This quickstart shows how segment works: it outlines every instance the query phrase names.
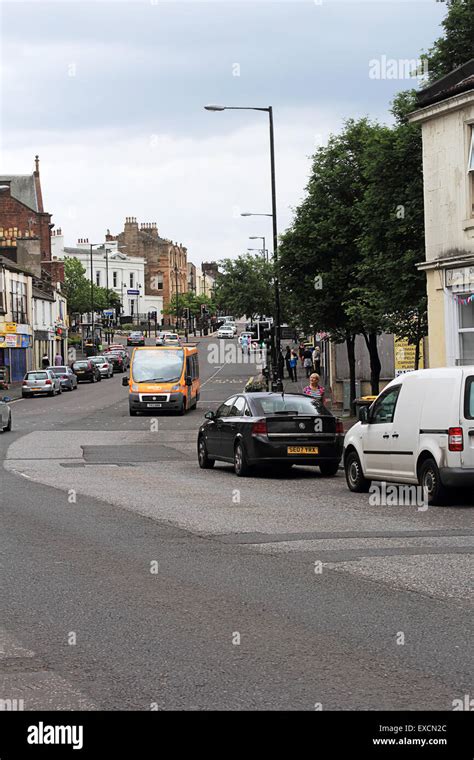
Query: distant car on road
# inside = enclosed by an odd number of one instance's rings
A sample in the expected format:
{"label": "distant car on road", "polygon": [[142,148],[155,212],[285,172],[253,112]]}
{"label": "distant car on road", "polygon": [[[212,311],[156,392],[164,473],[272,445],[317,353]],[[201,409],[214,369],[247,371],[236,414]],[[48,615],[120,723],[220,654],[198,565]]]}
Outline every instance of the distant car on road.
{"label": "distant car on road", "polygon": [[87,382],[94,383],[100,381],[102,377],[98,366],[89,359],[84,360],[78,360],[72,364],[72,371],[77,375],[78,382]]}
{"label": "distant car on road", "polygon": [[113,376],[114,372],[112,363],[108,361],[105,356],[93,356],[89,359],[98,367],[102,377],[107,379]]}
{"label": "distant car on road", "polygon": [[138,331],[135,331],[130,333],[130,334],[127,338],[127,346],[145,346],[145,338],[142,332]]}
{"label": "distant car on road", "polygon": [[161,336],[157,336],[156,345],[182,346],[181,337],[176,333],[166,332],[161,334]]}
{"label": "distant car on road", "polygon": [[108,362],[112,364],[113,372],[117,372],[124,373],[128,365],[128,362],[122,351],[115,351],[113,352],[108,352],[104,354],[104,358],[106,358]]}
{"label": "distant car on road", "polygon": [[10,399],[6,396],[0,400],[0,428],[2,432],[6,432],[11,431],[12,427],[12,421],[11,410],[7,403]]}
{"label": "distant car on road", "polygon": [[319,400],[300,394],[287,394],[260,392],[237,394],[228,399],[214,412],[210,411],[205,414],[206,420],[199,429],[197,446],[199,466],[204,469],[212,468],[216,460],[233,463],[235,474],[239,476],[248,476],[256,465],[277,465],[281,472],[288,471],[294,464],[317,466],[323,476],[331,477],[337,474],[342,455],[344,435],[342,421],[338,420]]}
{"label": "distant car on road", "polygon": [[22,397],[25,398],[40,394],[52,396],[61,393],[61,386],[60,379],[49,369],[28,371],[24,378],[22,388]]}
{"label": "distant car on road", "polygon": [[226,328],[230,328],[233,332],[233,336],[235,336],[237,333],[237,326],[235,322],[225,322],[220,329]]}
{"label": "distant car on road", "polygon": [[49,368],[56,377],[59,378],[62,390],[67,390],[71,391],[76,390],[78,386],[78,382],[77,377],[69,366],[53,366]]}
{"label": "distant car on road", "polygon": [[232,327],[224,325],[225,326],[220,327],[217,332],[217,338],[234,338],[234,332],[232,328]]}

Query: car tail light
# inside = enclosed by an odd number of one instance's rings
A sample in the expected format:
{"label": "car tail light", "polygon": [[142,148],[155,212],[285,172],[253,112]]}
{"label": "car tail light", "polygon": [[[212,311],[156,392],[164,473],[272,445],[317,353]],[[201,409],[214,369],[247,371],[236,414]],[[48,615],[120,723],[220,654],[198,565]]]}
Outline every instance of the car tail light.
{"label": "car tail light", "polygon": [[457,452],[461,452],[464,448],[463,435],[463,429],[460,427],[451,427],[448,431],[448,445],[449,451]]}
{"label": "car tail light", "polygon": [[61,379],[68,379],[68,375],[61,375]]}
{"label": "car tail light", "polygon": [[45,381],[45,385],[51,385],[52,383],[52,381],[48,379],[48,380]]}
{"label": "car tail light", "polygon": [[260,435],[267,435],[267,422],[265,419],[261,419],[254,423],[253,422],[251,433],[253,436]]}
{"label": "car tail light", "polygon": [[344,435],[344,426],[342,420],[337,419],[336,422],[336,434],[339,435]]}

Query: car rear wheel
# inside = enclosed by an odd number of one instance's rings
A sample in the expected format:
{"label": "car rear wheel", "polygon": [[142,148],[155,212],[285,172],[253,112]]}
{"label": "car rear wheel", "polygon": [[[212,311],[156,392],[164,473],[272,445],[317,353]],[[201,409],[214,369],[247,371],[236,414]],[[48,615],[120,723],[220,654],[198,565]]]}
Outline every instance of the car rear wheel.
{"label": "car rear wheel", "polygon": [[429,506],[434,506],[445,505],[448,499],[448,490],[442,485],[439,470],[435,461],[431,458],[424,461],[421,466],[419,472],[419,483],[423,490],[424,496]]}
{"label": "car rear wheel", "polygon": [[339,467],[339,461],[335,461],[331,462],[322,462],[318,465],[322,476],[327,477],[334,477],[338,473]]}
{"label": "car rear wheel", "polygon": [[198,443],[198,460],[200,468],[205,469],[209,469],[213,468],[215,463],[215,459],[210,458],[208,455],[206,443],[203,436],[200,436]]}
{"label": "car rear wheel", "polygon": [[242,443],[239,442],[235,447],[234,452],[234,468],[235,474],[239,477],[244,477],[248,476],[251,472],[251,468],[248,463],[246,457],[245,451]]}
{"label": "car rear wheel", "polygon": [[5,431],[3,432],[10,432],[12,429],[12,418],[11,413],[10,413],[7,425],[6,426],[3,430]]}
{"label": "car rear wheel", "polygon": [[345,469],[346,481],[349,488],[352,492],[367,493],[371,485],[371,481],[364,477],[360,460],[356,452],[352,451],[347,455],[345,462]]}

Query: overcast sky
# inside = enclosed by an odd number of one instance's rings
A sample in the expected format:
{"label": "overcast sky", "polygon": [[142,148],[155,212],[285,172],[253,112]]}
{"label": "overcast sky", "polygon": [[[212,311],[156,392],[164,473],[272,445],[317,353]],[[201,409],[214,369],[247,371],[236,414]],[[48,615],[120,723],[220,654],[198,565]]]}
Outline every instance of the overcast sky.
{"label": "overcast sky", "polygon": [[395,93],[413,86],[415,79],[374,79],[369,76],[370,60],[415,59],[439,36],[446,5],[430,0],[375,0],[371,2],[327,0],[183,2],[179,0],[60,0],[56,2],[4,0],[0,2],[1,26],[1,120],[0,125],[1,173],[25,174],[33,170],[35,153],[39,153],[44,202],[57,227],[62,227],[68,245],[74,245],[80,236],[100,243],[107,229],[119,233],[126,216],[136,216],[139,222],[156,222],[160,235],[185,244],[194,263],[237,255],[253,244],[248,235],[271,235],[270,218],[240,218],[240,211],[270,212],[268,117],[259,111],[211,113],[202,110],[205,103],[274,107],[279,227],[281,233],[290,223],[292,210],[302,198],[314,149],[340,128],[344,118],[365,116],[389,122],[389,104]]}

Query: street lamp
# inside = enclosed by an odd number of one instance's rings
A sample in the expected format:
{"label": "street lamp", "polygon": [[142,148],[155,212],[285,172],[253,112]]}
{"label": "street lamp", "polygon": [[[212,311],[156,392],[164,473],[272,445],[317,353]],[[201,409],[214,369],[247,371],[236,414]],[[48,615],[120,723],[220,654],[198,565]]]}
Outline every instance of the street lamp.
{"label": "street lamp", "polygon": [[178,332],[179,326],[178,328],[179,314],[178,292],[178,277],[179,269],[176,263],[175,264],[174,270],[175,276],[176,298],[176,332]]}
{"label": "street lamp", "polygon": [[274,214],[266,213],[259,213],[247,212],[243,212],[239,215],[243,217],[258,216],[272,217],[273,215]]}
{"label": "street lamp", "polygon": [[205,110],[212,111],[237,110],[250,110],[268,113],[269,121],[270,157],[271,183],[272,209],[272,214],[252,214],[247,212],[242,216],[272,216],[273,232],[273,257],[274,265],[275,315],[276,319],[274,368],[277,378],[277,386],[276,390],[282,390],[283,386],[280,374],[279,362],[280,352],[280,299],[278,269],[278,243],[277,220],[276,195],[275,162],[274,139],[273,110],[272,106],[266,107],[235,107],[212,104],[205,106]]}

